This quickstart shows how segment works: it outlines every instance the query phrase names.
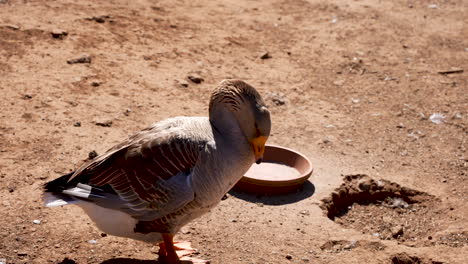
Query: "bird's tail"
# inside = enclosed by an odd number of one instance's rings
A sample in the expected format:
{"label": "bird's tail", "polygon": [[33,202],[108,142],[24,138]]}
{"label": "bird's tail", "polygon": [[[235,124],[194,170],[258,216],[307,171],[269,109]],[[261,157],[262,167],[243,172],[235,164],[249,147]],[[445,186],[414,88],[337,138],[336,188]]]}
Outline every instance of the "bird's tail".
{"label": "bird's tail", "polygon": [[43,187],[44,191],[43,195],[43,199],[45,206],[50,207],[58,206],[77,203],[79,201],[70,196],[62,193],[66,188],[68,182],[74,172],[70,173],[62,176],[56,179],[49,182],[45,183]]}

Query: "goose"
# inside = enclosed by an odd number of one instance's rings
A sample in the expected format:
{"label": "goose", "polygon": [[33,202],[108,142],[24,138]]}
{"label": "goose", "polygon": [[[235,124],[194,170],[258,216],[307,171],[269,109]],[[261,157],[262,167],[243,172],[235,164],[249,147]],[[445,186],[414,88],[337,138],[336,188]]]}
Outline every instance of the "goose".
{"label": "goose", "polygon": [[196,252],[187,242],[174,242],[174,236],[184,225],[208,212],[219,203],[224,195],[235,185],[255,161],[258,165],[262,160],[266,142],[270,134],[271,125],[270,114],[263,100],[257,90],[242,80],[230,79],[222,81],[212,93],[209,102],[209,117],[176,117],[157,122],[84,164],[76,170],[44,184],[44,201],[46,206],[51,207],[72,204],[78,205],[93,221],[99,229],[110,235],[129,238],[159,245],[159,258],[170,264],[181,263],[181,258]]}

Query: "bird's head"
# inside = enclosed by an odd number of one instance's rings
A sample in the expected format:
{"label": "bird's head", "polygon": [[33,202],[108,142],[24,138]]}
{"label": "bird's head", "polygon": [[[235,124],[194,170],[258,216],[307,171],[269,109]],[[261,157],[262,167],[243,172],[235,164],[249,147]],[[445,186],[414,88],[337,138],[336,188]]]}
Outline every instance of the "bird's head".
{"label": "bird's head", "polygon": [[262,162],[266,141],[270,134],[271,125],[270,114],[262,98],[255,88],[240,80],[233,80],[223,80],[212,94],[210,102],[210,121],[213,123],[217,119],[226,119],[231,114],[236,120],[241,132],[245,138],[250,144],[257,164]]}

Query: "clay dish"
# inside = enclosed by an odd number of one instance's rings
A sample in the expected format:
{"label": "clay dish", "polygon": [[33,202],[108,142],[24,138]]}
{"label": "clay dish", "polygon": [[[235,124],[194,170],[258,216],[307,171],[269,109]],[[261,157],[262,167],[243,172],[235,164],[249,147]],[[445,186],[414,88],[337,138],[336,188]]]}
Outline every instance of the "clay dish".
{"label": "clay dish", "polygon": [[235,186],[236,190],[252,193],[267,194],[283,194],[295,191],[303,185],[310,176],[313,170],[312,165],[308,158],[296,151],[279,146],[267,145],[265,149],[264,158],[262,163],[258,165],[254,163],[252,166]]}

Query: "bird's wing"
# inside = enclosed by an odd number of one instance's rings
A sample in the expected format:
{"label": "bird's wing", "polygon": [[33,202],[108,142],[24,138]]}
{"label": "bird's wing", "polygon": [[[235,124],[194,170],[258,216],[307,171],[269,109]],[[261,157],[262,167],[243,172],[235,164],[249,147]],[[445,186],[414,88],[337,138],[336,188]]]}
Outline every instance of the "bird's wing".
{"label": "bird's wing", "polygon": [[180,128],[180,120],[176,120],[171,124],[167,121],[163,126],[159,125],[144,130],[132,137],[127,141],[115,147],[77,170],[70,179],[68,183],[78,189],[69,188],[61,193],[79,197],[80,192],[86,194],[85,198],[101,206],[125,211],[137,219],[143,221],[159,218],[177,210],[194,199],[194,192],[191,185],[191,171],[196,164],[200,154],[210,139],[209,133],[204,134],[203,128],[197,136],[187,132],[187,127]]}

